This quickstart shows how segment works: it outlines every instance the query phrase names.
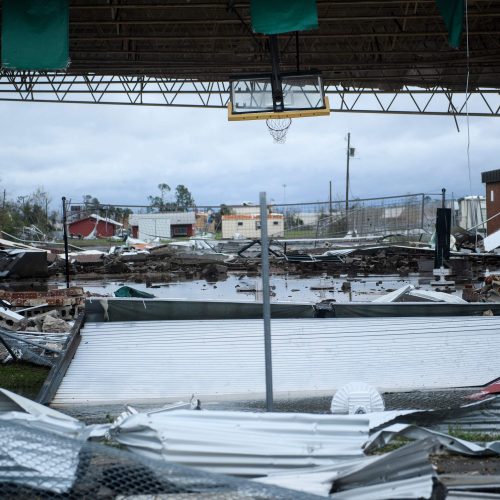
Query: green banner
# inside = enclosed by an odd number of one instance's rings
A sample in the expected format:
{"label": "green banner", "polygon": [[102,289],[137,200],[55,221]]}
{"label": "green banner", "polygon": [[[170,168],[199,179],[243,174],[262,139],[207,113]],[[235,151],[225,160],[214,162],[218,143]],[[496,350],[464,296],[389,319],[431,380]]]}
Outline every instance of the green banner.
{"label": "green banner", "polygon": [[452,47],[457,48],[460,46],[464,14],[464,0],[435,0],[439,10],[445,22],[448,32],[448,37],[449,43]]}
{"label": "green banner", "polygon": [[252,27],[254,32],[270,35],[289,32],[309,30],[318,28],[318,21],[316,0],[251,0],[251,13]]}
{"label": "green banner", "polygon": [[69,0],[2,0],[2,28],[1,55],[3,68],[23,70],[56,70],[65,69],[69,62]]}

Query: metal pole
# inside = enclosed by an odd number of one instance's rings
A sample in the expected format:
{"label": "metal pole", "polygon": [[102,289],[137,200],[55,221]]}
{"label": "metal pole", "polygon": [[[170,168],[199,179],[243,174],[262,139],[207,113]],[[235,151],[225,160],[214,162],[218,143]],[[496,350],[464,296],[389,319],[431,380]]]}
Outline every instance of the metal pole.
{"label": "metal pole", "polygon": [[330,218],[332,214],[332,182],[330,179],[329,184],[329,206]]}
{"label": "metal pole", "polygon": [[68,249],[67,221],[66,206],[66,199],[63,195],[62,199],[63,217],[63,233],[64,237],[65,259],[66,285],[66,289],[70,287],[70,275]]}
{"label": "metal pole", "polygon": [[269,43],[271,55],[272,69],[272,74],[271,83],[273,98],[273,111],[277,112],[284,111],[283,93],[280,72],[280,55],[278,39],[277,35],[269,35]]}
{"label": "metal pole", "polygon": [[346,224],[346,230],[348,233],[349,229],[348,219],[349,201],[349,172],[350,150],[350,131],[348,134],[347,152],[346,159],[346,189],[345,206],[346,216],[345,214]]}
{"label": "metal pole", "polygon": [[424,229],[424,225],[425,209],[425,196],[426,195],[422,194],[421,209],[421,229]]}
{"label": "metal pole", "polygon": [[270,298],[269,275],[269,248],[267,224],[267,215],[266,192],[260,192],[260,210],[261,232],[261,269],[262,279],[263,301],[264,337],[265,359],[266,389],[266,410],[269,412],[273,411],[273,392],[272,369],[271,335],[270,312]]}

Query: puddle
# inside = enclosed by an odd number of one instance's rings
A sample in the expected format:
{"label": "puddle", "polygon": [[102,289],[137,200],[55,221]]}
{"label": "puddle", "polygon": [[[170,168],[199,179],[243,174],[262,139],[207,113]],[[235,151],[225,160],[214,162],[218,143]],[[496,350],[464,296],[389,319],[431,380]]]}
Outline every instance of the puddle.
{"label": "puddle", "polygon": [[[321,277],[305,278],[298,276],[275,276],[270,279],[272,301],[315,302],[326,299],[334,299],[338,302],[361,301],[371,300],[388,292],[408,284],[419,286],[418,275],[406,278],[373,276],[360,278],[340,278]],[[252,276],[230,274],[225,281],[211,282],[201,280],[173,282],[155,287],[148,287],[143,283],[112,281],[103,283],[79,281],[71,282],[76,286],[82,286],[91,293],[112,295],[115,290],[121,286],[127,285],[152,294],[159,298],[210,299],[239,301],[262,300],[262,287],[260,278]],[[342,291],[342,284],[347,281],[351,284],[351,291]]]}

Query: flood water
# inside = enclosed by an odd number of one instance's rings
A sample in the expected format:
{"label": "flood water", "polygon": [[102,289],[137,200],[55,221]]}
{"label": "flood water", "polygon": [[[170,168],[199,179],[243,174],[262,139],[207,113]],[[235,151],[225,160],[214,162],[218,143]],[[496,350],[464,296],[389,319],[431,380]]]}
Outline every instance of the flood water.
{"label": "flood water", "polygon": [[[430,289],[430,286],[422,284],[429,281],[415,276],[404,278],[396,276],[374,276],[355,278],[342,278],[320,277],[306,278],[298,276],[271,276],[270,281],[272,294],[271,301],[309,302],[314,303],[327,299],[333,299],[338,302],[361,301],[370,301],[377,297],[408,284]],[[233,274],[229,274],[226,280],[214,282],[203,280],[169,282],[148,287],[143,283],[139,283],[119,281],[95,282],[75,281],[71,284],[84,287],[86,291],[101,295],[111,295],[121,286],[126,285],[153,294],[159,298],[230,300],[235,301],[262,300],[262,287],[260,277]],[[351,291],[343,291],[342,286],[346,282],[350,284]]]}

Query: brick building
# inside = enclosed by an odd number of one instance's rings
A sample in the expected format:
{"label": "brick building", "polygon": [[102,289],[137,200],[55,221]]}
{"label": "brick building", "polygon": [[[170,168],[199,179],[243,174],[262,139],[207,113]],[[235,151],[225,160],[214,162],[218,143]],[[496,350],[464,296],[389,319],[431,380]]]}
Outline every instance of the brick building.
{"label": "brick building", "polygon": [[500,216],[494,217],[495,215],[500,213],[500,169],[482,172],[482,182],[486,184],[486,211],[487,219],[492,219],[487,221],[487,232],[489,236],[500,229]]}

